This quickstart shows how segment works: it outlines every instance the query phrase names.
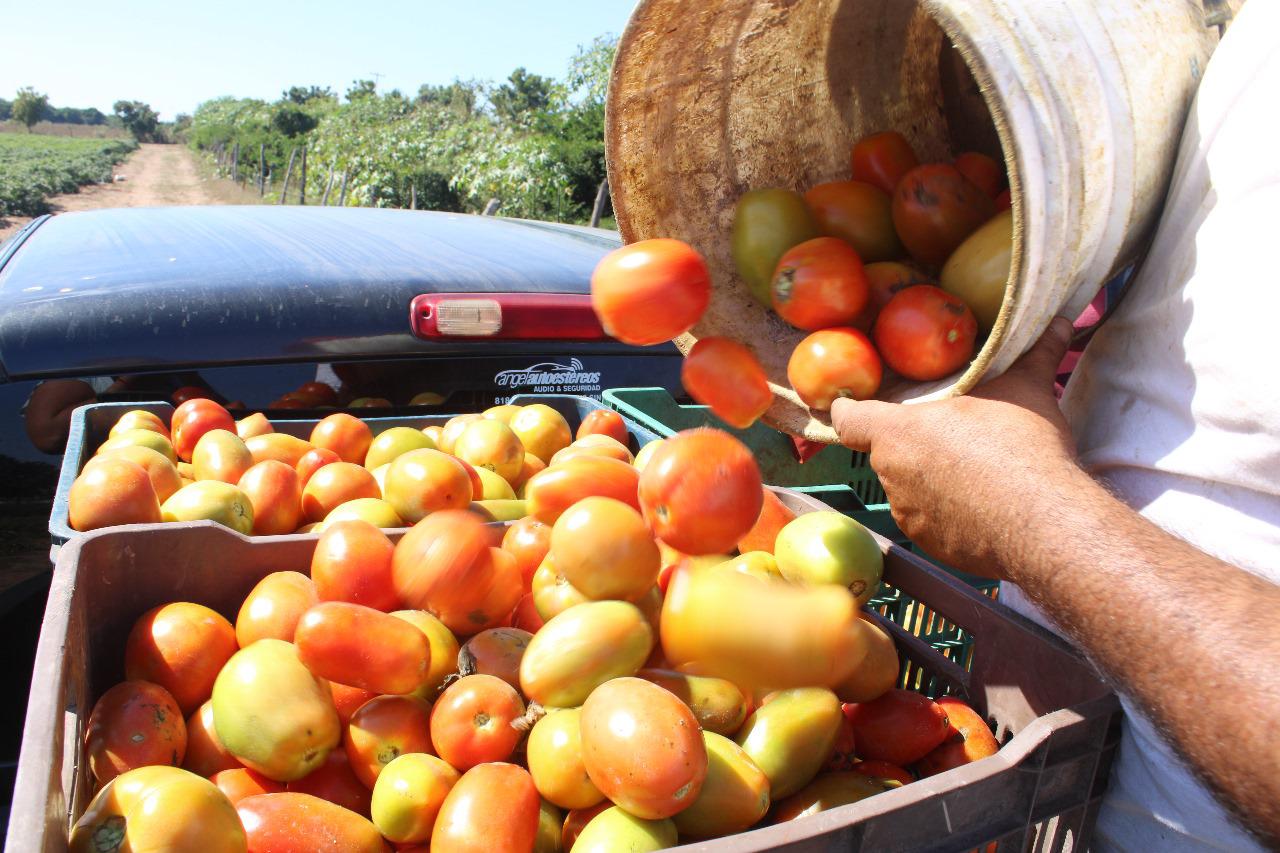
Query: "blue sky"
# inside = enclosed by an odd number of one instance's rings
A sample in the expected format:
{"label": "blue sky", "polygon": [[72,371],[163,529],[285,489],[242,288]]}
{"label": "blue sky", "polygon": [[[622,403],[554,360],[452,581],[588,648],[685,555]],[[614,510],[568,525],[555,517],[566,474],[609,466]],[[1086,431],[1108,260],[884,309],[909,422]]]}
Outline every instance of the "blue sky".
{"label": "blue sky", "polygon": [[53,106],[96,107],[108,113],[117,98],[147,101],[167,120],[207,99],[226,94],[274,100],[288,85],[328,85],[341,94],[355,78],[378,79],[380,91],[395,88],[413,94],[421,83],[448,83],[456,77],[502,80],[518,65],[543,75],[562,77],[577,46],[605,33],[621,34],[636,0],[340,0],[225,0],[209,4],[180,0],[46,0],[42,2],[0,2],[5,37],[0,52],[0,97],[11,98],[19,87],[29,85],[49,95]]}

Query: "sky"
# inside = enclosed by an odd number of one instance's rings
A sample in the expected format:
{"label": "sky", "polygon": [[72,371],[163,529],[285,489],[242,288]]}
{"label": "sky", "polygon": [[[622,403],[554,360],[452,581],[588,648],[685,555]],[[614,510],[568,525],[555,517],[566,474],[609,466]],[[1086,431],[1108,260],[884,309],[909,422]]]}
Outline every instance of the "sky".
{"label": "sky", "polygon": [[354,79],[376,79],[381,92],[395,88],[412,95],[422,83],[444,84],[456,79],[503,80],[519,65],[544,76],[563,77],[576,48],[605,33],[621,34],[636,0],[311,0],[223,0],[214,4],[187,0],[47,0],[43,2],[0,0],[0,96],[11,100],[19,87],[31,86],[48,95],[54,107],[95,107],[109,114],[116,99],[148,102],[166,121],[193,110],[200,101],[224,95],[275,100],[291,85],[327,85],[341,95]]}

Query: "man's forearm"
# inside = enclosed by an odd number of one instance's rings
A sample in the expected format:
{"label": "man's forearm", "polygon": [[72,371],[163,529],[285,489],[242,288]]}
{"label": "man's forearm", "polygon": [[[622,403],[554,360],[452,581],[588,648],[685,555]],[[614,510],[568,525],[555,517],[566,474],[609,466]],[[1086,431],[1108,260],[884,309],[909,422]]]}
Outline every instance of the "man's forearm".
{"label": "man's forearm", "polygon": [[[1280,843],[1280,738],[1274,710],[1280,706],[1280,636],[1274,622],[1280,611],[1280,587],[1206,554],[1153,525],[1076,468],[1017,511],[1022,521],[1015,534],[1001,540],[1000,555],[1003,571],[1049,614],[1146,712],[1177,750],[1250,826],[1272,844]],[[1171,637],[1168,643],[1152,643],[1158,633]],[[1208,591],[1212,591],[1212,605],[1203,604]]]}

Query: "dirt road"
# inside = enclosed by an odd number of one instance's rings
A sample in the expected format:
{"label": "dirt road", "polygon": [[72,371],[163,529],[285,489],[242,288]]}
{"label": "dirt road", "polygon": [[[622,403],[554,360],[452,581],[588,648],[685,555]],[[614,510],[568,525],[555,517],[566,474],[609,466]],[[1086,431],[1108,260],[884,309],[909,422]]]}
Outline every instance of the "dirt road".
{"label": "dirt road", "polygon": [[[115,167],[115,174],[125,179],[111,184],[85,186],[78,193],[56,196],[49,200],[54,213],[114,207],[164,206],[257,203],[258,195],[228,180],[204,176],[193,152],[181,145],[144,144],[124,162]],[[0,220],[0,243],[30,220],[26,217],[9,217]]]}

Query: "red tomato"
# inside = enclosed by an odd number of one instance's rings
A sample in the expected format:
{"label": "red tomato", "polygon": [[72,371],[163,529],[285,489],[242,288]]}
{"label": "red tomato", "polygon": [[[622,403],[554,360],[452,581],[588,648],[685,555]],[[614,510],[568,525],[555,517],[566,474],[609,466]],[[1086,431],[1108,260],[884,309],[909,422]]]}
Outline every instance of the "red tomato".
{"label": "red tomato", "polygon": [[521,598],[512,614],[511,623],[513,628],[524,630],[532,634],[537,632],[545,623],[537,609],[534,594],[531,592],[526,594]]}
{"label": "red tomato", "polygon": [[401,604],[392,579],[392,558],[395,546],[381,530],[362,520],[337,521],[325,528],[316,545],[311,564],[311,574],[320,601],[345,601],[388,612],[398,609]]}
{"label": "red tomato", "polygon": [[281,461],[267,459],[252,465],[243,475],[236,484],[249,500],[253,508],[253,535],[280,535],[294,532],[302,522],[301,489],[295,469]]}
{"label": "red tomato", "polygon": [[854,180],[869,183],[892,195],[902,177],[918,165],[916,154],[903,136],[895,131],[887,131],[865,137],[853,146],[851,154],[851,171]]}
{"label": "red tomato", "polygon": [[428,605],[439,598],[463,595],[462,581],[489,546],[490,532],[476,514],[463,510],[439,510],[428,515],[405,534],[396,545],[392,561],[393,581],[400,599],[406,606],[417,609],[428,609]]}
{"label": "red tomato", "polygon": [[874,332],[877,348],[890,368],[908,379],[923,381],[940,379],[965,366],[973,357],[977,332],[977,322],[972,312],[958,297],[931,285],[917,285],[899,292],[879,314]]}
{"label": "red tomato", "polygon": [[372,431],[362,420],[345,413],[334,413],[324,418],[314,427],[310,437],[310,443],[316,447],[332,450],[340,456],[343,461],[358,464],[363,463],[369,447],[373,440]]}
{"label": "red tomato", "polygon": [[430,722],[431,739],[437,754],[456,769],[464,771],[481,764],[507,760],[524,734],[512,726],[512,722],[524,715],[525,707],[518,692],[502,679],[492,675],[474,674],[465,676],[447,687],[432,708]]}
{"label": "red tomato", "polygon": [[405,694],[417,689],[426,679],[429,660],[429,646],[422,632],[404,620],[365,606],[338,601],[326,601],[312,607],[304,614],[297,627],[294,640],[300,661],[316,676],[384,694]]}
{"label": "red tomato", "polygon": [[772,490],[765,488],[762,496],[763,500],[761,512],[751,529],[742,537],[737,546],[740,553],[745,554],[754,551],[763,551],[773,554],[777,536],[783,527],[796,518],[796,513],[785,505]]}
{"label": "red tomato", "polygon": [[301,779],[286,783],[289,791],[312,795],[336,804],[366,817],[370,816],[371,792],[355,774],[346,751],[342,749],[333,749],[329,753],[325,763]]}
{"label": "red tomato", "polygon": [[738,429],[746,429],[762,416],[772,403],[772,394],[764,372],[751,350],[736,341],[719,337],[705,337],[698,340],[686,356],[682,366],[682,382],[685,389],[695,401],[710,408],[712,412],[728,424]]}
{"label": "red tomato", "polygon": [[903,243],[913,257],[925,264],[940,266],[970,234],[995,214],[994,201],[953,166],[944,164],[931,164],[918,167],[903,177],[894,195],[893,204],[894,224]]}
{"label": "red tomato", "polygon": [[370,820],[327,801],[303,793],[283,792],[248,797],[237,804],[236,809],[244,826],[247,839],[247,853],[314,853],[321,850],[342,851],[346,853],[383,853],[390,849]]}
{"label": "red tomato", "polygon": [[946,740],[918,762],[917,767],[922,777],[936,774],[995,754],[1000,747],[985,720],[973,709],[956,697],[941,697],[936,703],[948,717],[948,735]]}
{"label": "red tomato", "polygon": [[526,853],[533,849],[539,818],[540,798],[529,773],[521,767],[506,763],[485,763],[468,770],[452,788],[442,804],[432,831],[431,846],[432,853]]}
{"label": "red tomato", "polygon": [[377,693],[359,688],[331,681],[330,685],[333,701],[340,720],[344,726],[349,723],[351,718],[357,710],[367,702],[377,697]]}
{"label": "red tomato", "polygon": [[844,704],[843,713],[851,722],[854,731],[857,754],[865,760],[886,761],[899,766],[906,766],[922,758],[943,742],[949,734],[947,712],[927,697],[911,691],[894,688],[872,702]]}
{"label": "red tomato", "polygon": [[171,395],[171,400],[175,405],[179,405],[193,399],[213,399],[211,392],[205,388],[197,386],[184,386],[174,391]]}
{"label": "red tomato", "polygon": [[869,286],[869,299],[866,307],[854,326],[869,334],[879,313],[896,293],[910,286],[921,284],[936,284],[936,280],[908,264],[897,262],[880,262],[866,265],[865,269]]}
{"label": "red tomato", "polygon": [[94,705],[87,724],[85,751],[90,768],[99,784],[104,784],[122,773],[143,766],[161,764],[176,767],[182,765],[187,745],[187,731],[181,710],[169,692],[159,685],[145,681],[127,681],[116,685],[104,693]]}
{"label": "red tomato", "polygon": [[200,398],[195,398],[182,403],[175,409],[171,421],[172,444],[175,452],[181,460],[190,462],[196,444],[203,435],[211,430],[220,429],[236,434],[236,427],[234,419],[228,410],[212,400]]}
{"label": "red tomato", "polygon": [[995,197],[995,207],[997,213],[1007,210],[1011,207],[1011,193],[1009,189],[1005,189]]}
{"label": "red tomato", "polygon": [[317,381],[303,383],[293,394],[304,395],[314,401],[312,405],[321,406],[335,406],[338,402],[338,396],[333,387],[325,383]]}
{"label": "red tomato", "polygon": [[638,493],[644,517],[655,536],[677,550],[690,555],[729,553],[752,527],[759,516],[763,500],[761,476],[757,462],[749,449],[734,437],[720,430],[700,428],[680,432],[658,448],[641,474]]}
{"label": "red tomato", "polygon": [[527,591],[533,575],[550,549],[551,526],[530,515],[515,522],[506,530],[501,547],[515,557],[517,567],[521,573],[524,588]]}
{"label": "red tomato", "polygon": [[296,471],[298,475],[300,488],[304,487],[316,471],[328,464],[343,461],[337,453],[327,448],[313,448],[302,455],[296,465]]}
{"label": "red tomato", "polygon": [[212,703],[208,700],[186,720],[187,748],[182,767],[198,775],[208,777],[221,770],[243,766],[222,744],[217,736],[213,721]]}
{"label": "red tomato", "polygon": [[771,286],[773,306],[778,315],[793,326],[810,331],[849,323],[861,312],[868,299],[868,286],[862,263],[856,251],[844,241],[831,237],[821,237],[801,243],[783,254],[775,271]]}
{"label": "red tomato", "polygon": [[611,437],[627,446],[630,437],[624,420],[621,415],[614,411],[605,409],[596,409],[587,414],[583,419],[574,438],[581,439],[588,435],[599,434]]}
{"label": "red tomato", "polygon": [[222,791],[233,805],[248,797],[263,794],[284,792],[286,789],[284,784],[275,781],[253,770],[246,768],[235,768],[220,771],[209,778]]}
{"label": "red tomato", "polygon": [[987,155],[975,152],[965,152],[956,156],[954,163],[955,168],[976,186],[993,199],[999,196],[1005,183],[1004,170],[998,162]]}
{"label": "red tomato", "polygon": [[322,467],[311,477],[302,492],[302,510],[306,520],[310,522],[321,522],[333,510],[344,503],[361,498],[381,498],[381,491],[373,475],[361,465],[347,462],[335,462]]}
{"label": "red tomato", "polygon": [[651,345],[663,343],[688,331],[702,315],[710,301],[711,283],[706,263],[698,252],[683,242],[671,239],[652,239],[637,242],[612,252],[600,261],[593,273],[591,283],[592,304],[604,329],[617,340],[634,345]]}
{"label": "red tomato", "polygon": [[805,193],[805,200],[812,212],[823,234],[843,240],[853,247],[863,262],[891,260],[903,256],[904,250],[894,228],[890,195],[875,185],[859,181],[837,181],[817,185]]}
{"label": "red tomato", "polygon": [[127,679],[150,681],[167,689],[185,714],[192,713],[211,696],[214,682],[223,666],[238,649],[234,628],[222,615],[205,606],[187,602],[176,602],[154,608],[139,618],[130,632],[125,647],[125,673]]}
{"label": "red tomato", "polygon": [[351,718],[344,736],[344,747],[352,771],[365,786],[372,789],[381,770],[395,758],[408,753],[434,753],[429,732],[431,707],[425,700],[413,695],[384,695],[371,700],[360,707]]}
{"label": "red tomato", "polygon": [[882,377],[882,368],[880,358],[868,337],[855,328],[833,328],[814,332],[797,345],[788,362],[788,380],[805,405],[819,411],[828,411],[836,398],[845,397],[859,400],[872,398],[879,388]]}

